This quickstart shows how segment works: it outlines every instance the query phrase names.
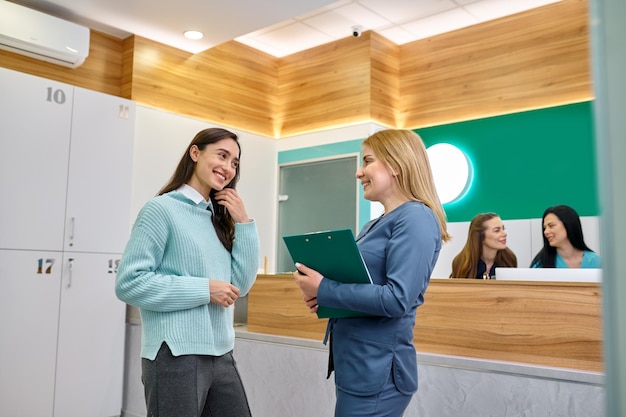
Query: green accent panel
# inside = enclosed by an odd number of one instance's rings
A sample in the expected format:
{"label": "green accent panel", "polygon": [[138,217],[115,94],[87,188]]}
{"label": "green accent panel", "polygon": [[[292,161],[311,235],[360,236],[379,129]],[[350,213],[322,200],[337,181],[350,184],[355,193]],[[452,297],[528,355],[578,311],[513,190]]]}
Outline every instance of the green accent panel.
{"label": "green accent panel", "polygon": [[467,193],[460,200],[443,205],[449,222],[469,221],[478,213],[491,211],[499,214],[504,219],[540,218],[547,207],[559,204],[571,205],[582,216],[599,216],[599,211],[592,102],[574,104],[421,129],[416,130],[427,147],[442,142],[453,144],[466,153],[473,167],[473,181]]}

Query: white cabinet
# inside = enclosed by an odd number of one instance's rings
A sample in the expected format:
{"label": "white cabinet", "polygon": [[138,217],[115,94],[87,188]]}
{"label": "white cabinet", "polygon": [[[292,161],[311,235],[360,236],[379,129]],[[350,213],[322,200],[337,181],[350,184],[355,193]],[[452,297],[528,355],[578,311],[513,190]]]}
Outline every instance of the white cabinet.
{"label": "white cabinet", "polygon": [[0,313],[2,341],[0,345],[0,416],[24,417],[51,416],[54,400],[55,366],[56,361],[60,286],[62,257],[61,252],[49,252],[0,250]]}
{"label": "white cabinet", "polygon": [[63,221],[65,214],[67,172],[68,168],[73,88],[59,83],[0,68],[0,248],[20,249],[63,250]]}
{"label": "white cabinet", "polygon": [[134,121],[135,105],[129,101],[80,88],[74,88],[74,110],[72,119],[71,146],[67,198],[65,250],[84,252],[96,252],[115,253],[123,250],[129,235],[130,221],[130,203],[131,199]]}
{"label": "white cabinet", "polygon": [[135,106],[131,101],[0,68],[0,229],[0,322],[3,334],[0,353],[0,414],[18,417],[108,417],[120,414],[122,406],[125,305],[114,296],[115,271],[130,231],[131,180]]}
{"label": "white cabinet", "polygon": [[106,254],[78,253],[64,252],[64,270],[61,287],[56,384],[55,417],[80,416],[112,416],[121,414],[121,403],[124,359],[125,305],[116,298],[114,291],[114,268],[108,268],[109,264],[115,264],[121,257]]}

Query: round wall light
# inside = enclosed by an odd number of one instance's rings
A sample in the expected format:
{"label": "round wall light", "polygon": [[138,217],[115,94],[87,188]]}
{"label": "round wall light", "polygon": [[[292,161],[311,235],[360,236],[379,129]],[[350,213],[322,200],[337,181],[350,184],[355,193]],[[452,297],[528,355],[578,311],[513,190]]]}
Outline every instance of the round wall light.
{"label": "round wall light", "polygon": [[471,184],[472,170],[469,158],[458,148],[450,144],[444,143],[438,143],[427,148],[427,152],[432,169],[435,185],[442,204],[449,203],[460,199],[468,190]]}

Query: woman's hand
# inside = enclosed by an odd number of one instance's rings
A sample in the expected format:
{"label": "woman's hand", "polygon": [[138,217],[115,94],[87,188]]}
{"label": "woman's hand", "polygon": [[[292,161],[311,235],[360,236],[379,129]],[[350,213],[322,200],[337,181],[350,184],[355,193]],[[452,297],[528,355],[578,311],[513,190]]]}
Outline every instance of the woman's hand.
{"label": "woman's hand", "polygon": [[233,304],[238,297],[239,299],[240,290],[233,285],[227,282],[215,280],[210,280],[209,283],[210,298],[210,302],[221,305],[225,307],[228,307]]}
{"label": "woman's hand", "polygon": [[235,189],[231,188],[225,188],[220,191],[216,192],[214,196],[219,205],[223,205],[228,211],[233,219],[237,223],[246,223],[251,221],[247,214],[243,201],[240,197]]}
{"label": "woman's hand", "polygon": [[317,297],[318,290],[323,277],[320,273],[300,263],[296,263],[297,270],[293,273],[294,278],[302,293],[303,300],[312,313],[316,313],[318,308]]}

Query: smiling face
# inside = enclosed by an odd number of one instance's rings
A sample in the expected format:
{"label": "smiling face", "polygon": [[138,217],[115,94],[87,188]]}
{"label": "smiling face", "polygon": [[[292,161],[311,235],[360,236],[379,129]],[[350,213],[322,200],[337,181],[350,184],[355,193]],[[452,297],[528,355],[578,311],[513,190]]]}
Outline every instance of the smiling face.
{"label": "smiling face", "polygon": [[377,157],[369,146],[363,145],[363,161],[361,166],[357,171],[355,176],[362,183],[364,194],[364,198],[370,201],[377,201],[382,203],[385,207],[386,211],[390,211],[395,206],[394,202],[403,198],[401,194],[393,171],[390,167]]}
{"label": "smiling face", "polygon": [[226,138],[219,141],[206,145],[202,151],[195,145],[191,147],[189,152],[191,159],[195,162],[195,166],[193,174],[188,184],[197,190],[208,200],[211,190],[221,190],[232,181],[236,174],[239,163],[240,150],[236,141],[231,138]]}
{"label": "smiling face", "polygon": [[556,215],[552,213],[548,213],[544,218],[543,222],[544,234],[549,243],[553,247],[557,247],[563,246],[564,243],[569,243],[567,232],[563,223]]}
{"label": "smiling face", "polygon": [[505,227],[500,217],[493,217],[483,223],[484,230],[483,251],[486,249],[499,250],[505,249],[507,246],[507,232],[505,231]]}

